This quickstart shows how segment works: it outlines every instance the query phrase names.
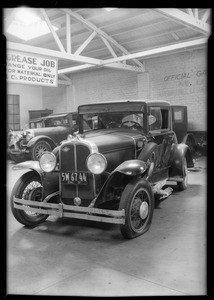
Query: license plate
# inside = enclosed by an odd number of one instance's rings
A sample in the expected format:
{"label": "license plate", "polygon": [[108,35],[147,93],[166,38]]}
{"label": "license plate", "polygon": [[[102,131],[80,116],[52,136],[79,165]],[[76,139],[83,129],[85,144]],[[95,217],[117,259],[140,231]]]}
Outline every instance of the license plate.
{"label": "license plate", "polygon": [[62,182],[65,183],[70,184],[74,184],[79,185],[77,184],[83,185],[87,185],[88,183],[88,177],[86,172],[62,172],[61,174]]}

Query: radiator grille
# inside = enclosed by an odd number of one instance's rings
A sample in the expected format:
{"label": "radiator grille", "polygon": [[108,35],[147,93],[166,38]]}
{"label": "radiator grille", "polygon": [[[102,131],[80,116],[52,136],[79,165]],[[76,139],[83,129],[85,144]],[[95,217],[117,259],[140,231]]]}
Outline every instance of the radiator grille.
{"label": "radiator grille", "polygon": [[[62,202],[66,204],[74,204],[72,200],[76,197],[80,197],[83,200],[81,206],[88,206],[91,201],[95,196],[95,184],[94,175],[89,172],[86,165],[86,160],[88,156],[91,152],[90,146],[86,144],[79,142],[65,144],[61,147],[60,154],[60,176],[61,198]],[[74,184],[69,184],[62,182],[61,173],[65,173],[68,172],[87,172],[88,176],[88,185]]]}

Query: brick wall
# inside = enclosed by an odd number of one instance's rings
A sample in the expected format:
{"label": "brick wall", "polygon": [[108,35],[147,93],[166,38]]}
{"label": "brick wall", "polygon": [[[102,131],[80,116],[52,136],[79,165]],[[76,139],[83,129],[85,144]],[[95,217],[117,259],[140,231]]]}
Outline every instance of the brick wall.
{"label": "brick wall", "polygon": [[43,87],[43,108],[46,109],[46,108],[49,109],[53,110],[54,113],[66,112],[67,110],[66,91],[66,86],[62,85],[60,85],[56,88],[57,87]]}
{"label": "brick wall", "polygon": [[206,74],[207,66],[206,49],[197,50],[179,53],[145,60],[146,73],[138,74],[134,72],[109,69],[104,68],[76,73],[73,73],[70,77],[73,83],[73,88],[69,90],[64,85],[57,88],[43,88],[43,108],[53,109],[55,113],[65,111],[73,110],[80,104],[126,99],[132,99],[145,98],[161,100],[166,100],[173,104],[182,104],[188,106],[189,130],[206,130],[206,103],[207,99],[206,90],[206,82],[207,78]]}
{"label": "brick wall", "polygon": [[128,71],[122,71],[106,69],[105,68],[86,72],[81,72],[78,74],[72,75],[71,79],[75,88],[75,102],[76,106],[81,104],[92,103],[100,101],[107,101],[127,99],[138,99],[137,73]]}
{"label": "brick wall", "polygon": [[206,118],[207,110],[206,106],[207,102],[207,90],[206,86],[207,76],[206,74],[207,70],[207,54],[205,49],[191,51],[178,53],[173,55],[168,55],[157,58],[149,59],[145,61],[146,70],[149,72],[150,84],[150,99],[166,100],[173,104],[187,105],[188,109],[189,130],[206,130]]}

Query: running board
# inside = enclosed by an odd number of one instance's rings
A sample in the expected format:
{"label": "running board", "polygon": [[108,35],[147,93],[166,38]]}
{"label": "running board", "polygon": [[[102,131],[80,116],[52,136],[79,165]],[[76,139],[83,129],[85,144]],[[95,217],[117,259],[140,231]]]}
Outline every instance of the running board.
{"label": "running board", "polygon": [[167,198],[172,193],[173,189],[170,187],[167,188],[163,190],[162,187],[167,184],[167,179],[164,180],[159,182],[155,185],[152,187],[153,191],[153,193],[159,196],[160,196],[159,199],[160,200]]}
{"label": "running board", "polygon": [[183,178],[179,177],[171,177],[166,180],[168,181],[172,181],[179,182],[183,182]]}

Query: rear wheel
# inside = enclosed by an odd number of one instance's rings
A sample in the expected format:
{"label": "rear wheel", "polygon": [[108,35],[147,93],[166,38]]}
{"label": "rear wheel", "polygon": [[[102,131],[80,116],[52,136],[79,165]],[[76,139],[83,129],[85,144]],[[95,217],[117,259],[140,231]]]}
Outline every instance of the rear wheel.
{"label": "rear wheel", "polygon": [[48,215],[41,214],[28,211],[26,211],[14,208],[14,204],[13,197],[14,195],[16,198],[29,200],[41,202],[42,200],[42,186],[40,176],[36,174],[33,172],[28,172],[30,173],[25,173],[17,182],[14,187],[11,194],[11,209],[13,214],[17,221],[24,225],[29,226],[34,226],[39,224],[43,222],[47,219]]}
{"label": "rear wheel", "polygon": [[131,239],[141,235],[145,233],[149,228],[151,224],[153,214],[154,206],[154,196],[151,187],[147,181],[138,178],[134,178],[125,188],[121,196],[120,204],[119,206],[119,210],[124,209],[125,211],[125,224],[119,226],[122,234],[124,238]]}
{"label": "rear wheel", "polygon": [[33,147],[31,151],[31,156],[32,160],[38,161],[42,154],[47,151],[52,151],[52,149],[49,143],[45,141],[38,141]]}

